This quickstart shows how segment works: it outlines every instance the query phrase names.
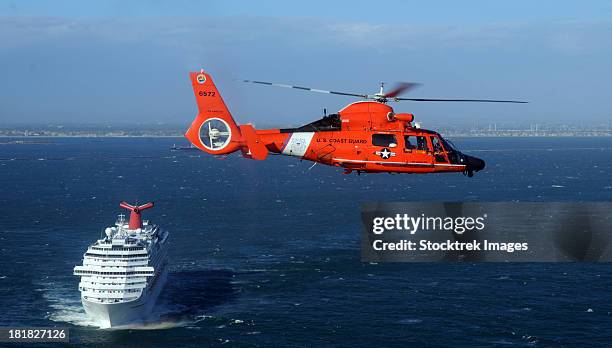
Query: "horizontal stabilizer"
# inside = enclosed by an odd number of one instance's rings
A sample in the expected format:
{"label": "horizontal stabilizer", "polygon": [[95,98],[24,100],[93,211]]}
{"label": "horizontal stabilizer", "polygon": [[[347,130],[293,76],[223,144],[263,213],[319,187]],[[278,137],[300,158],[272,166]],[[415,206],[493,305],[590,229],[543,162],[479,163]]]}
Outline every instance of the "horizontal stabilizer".
{"label": "horizontal stabilizer", "polygon": [[244,138],[246,145],[246,150],[243,146],[243,156],[249,158],[257,160],[265,160],[268,154],[268,150],[265,145],[261,142],[257,133],[252,125],[241,125],[239,126],[241,134]]}

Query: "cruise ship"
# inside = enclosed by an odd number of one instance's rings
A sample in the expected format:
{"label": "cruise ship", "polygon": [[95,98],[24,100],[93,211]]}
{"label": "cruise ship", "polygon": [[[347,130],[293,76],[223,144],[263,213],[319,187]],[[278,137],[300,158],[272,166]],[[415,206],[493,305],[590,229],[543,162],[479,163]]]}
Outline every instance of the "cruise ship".
{"label": "cruise ship", "polygon": [[167,249],[169,233],[157,226],[141,219],[141,211],[154,207],[152,203],[136,206],[121,201],[120,207],[130,210],[129,223],[123,214],[119,216],[114,226],[106,228],[103,236],[89,247],[84,255],[83,265],[74,267],[74,275],[81,277],[79,285],[83,307],[90,318],[102,328],[108,328],[146,322],[166,281],[167,275]]}

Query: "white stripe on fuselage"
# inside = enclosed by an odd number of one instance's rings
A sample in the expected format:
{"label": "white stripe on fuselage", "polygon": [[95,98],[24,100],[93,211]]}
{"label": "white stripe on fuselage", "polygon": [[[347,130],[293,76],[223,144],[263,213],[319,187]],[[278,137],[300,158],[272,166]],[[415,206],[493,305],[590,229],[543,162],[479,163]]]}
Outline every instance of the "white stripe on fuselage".
{"label": "white stripe on fuselage", "polygon": [[435,166],[456,167],[466,167],[466,165],[456,164],[429,163],[415,162],[403,162],[381,161],[358,160],[338,158],[333,158],[332,161],[336,161],[342,163],[342,162],[357,163],[373,163],[383,165],[388,164],[397,165],[420,166]]}
{"label": "white stripe on fuselage", "polygon": [[287,144],[283,150],[281,154],[298,157],[303,157],[307,150],[315,133],[313,132],[296,132],[291,134],[290,138]]}

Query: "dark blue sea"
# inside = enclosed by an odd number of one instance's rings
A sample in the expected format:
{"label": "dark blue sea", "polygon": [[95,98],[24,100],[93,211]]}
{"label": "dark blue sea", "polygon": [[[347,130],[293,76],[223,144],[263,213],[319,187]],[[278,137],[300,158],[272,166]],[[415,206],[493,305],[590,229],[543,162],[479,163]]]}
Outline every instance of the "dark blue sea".
{"label": "dark blue sea", "polygon": [[[373,174],[344,176],[341,170],[274,155],[263,163],[235,156],[219,159],[197,152],[169,152],[172,143],[185,143],[180,138],[48,138],[45,144],[0,144],[0,326],[69,326],[72,345],[96,347],[195,347],[223,345],[233,347],[307,346],[319,347],[502,346],[533,347],[612,346],[612,265],[587,263],[391,263],[369,264],[360,262],[360,203],[376,201],[612,201],[612,138],[454,138],[458,147],[487,161],[487,168],[470,179],[460,174],[410,175]],[[170,276],[156,312],[158,318],[148,325],[128,330],[101,330],[91,326],[81,307],[78,289],[79,279],[71,274],[89,244],[123,211],[117,205],[122,200],[142,203],[152,200],[157,205],[144,216],[171,231]]]}

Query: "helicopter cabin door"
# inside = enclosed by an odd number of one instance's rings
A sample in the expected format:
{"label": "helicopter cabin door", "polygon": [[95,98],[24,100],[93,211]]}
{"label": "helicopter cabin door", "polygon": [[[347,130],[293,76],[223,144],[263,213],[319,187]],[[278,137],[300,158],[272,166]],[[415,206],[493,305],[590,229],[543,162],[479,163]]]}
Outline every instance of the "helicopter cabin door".
{"label": "helicopter cabin door", "polygon": [[382,133],[373,133],[372,136],[372,143],[371,143],[373,151],[372,152],[369,159],[375,161],[379,163],[383,163],[387,165],[395,165],[399,161],[401,161],[401,156],[398,156],[399,153],[398,148],[398,140],[396,134]]}
{"label": "helicopter cabin door", "polygon": [[430,168],[434,167],[434,158],[429,140],[426,134],[416,135],[404,135],[403,157],[402,159],[408,167],[420,168],[418,167],[426,168]]}

